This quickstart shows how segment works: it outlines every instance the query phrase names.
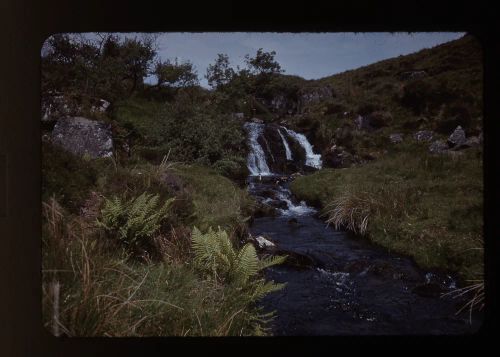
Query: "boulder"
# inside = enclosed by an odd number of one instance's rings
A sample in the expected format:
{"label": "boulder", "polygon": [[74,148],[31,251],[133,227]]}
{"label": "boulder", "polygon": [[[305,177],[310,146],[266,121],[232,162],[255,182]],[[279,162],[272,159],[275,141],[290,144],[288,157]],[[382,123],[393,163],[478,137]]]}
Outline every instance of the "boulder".
{"label": "boulder", "polygon": [[390,134],[389,138],[391,142],[392,143],[401,143],[403,140],[403,134],[399,133],[393,133],[395,134]]}
{"label": "boulder", "polygon": [[91,107],[91,112],[97,112],[102,113],[106,112],[107,108],[110,106],[110,102],[107,101],[103,99],[98,99],[96,104]]}
{"label": "boulder", "polygon": [[265,249],[274,248],[275,246],[275,244],[271,241],[262,236],[259,236],[255,237],[255,240],[259,249]]}
{"label": "boulder", "polygon": [[67,117],[57,121],[51,135],[53,143],[74,154],[82,156],[87,155],[92,158],[109,157],[113,155],[113,145],[112,134],[109,126],[102,122],[92,120],[82,117]]}
{"label": "boulder", "polygon": [[466,137],[465,132],[459,124],[450,136],[447,141],[449,146],[452,147],[460,147],[466,143]]}
{"label": "boulder", "polygon": [[265,122],[261,119],[253,117],[253,118],[250,119],[250,121],[255,123],[262,124]]}
{"label": "boulder", "polygon": [[244,117],[244,113],[240,112],[236,113],[232,113],[232,117],[235,119],[243,120],[245,116]]}
{"label": "boulder", "polygon": [[433,136],[433,132],[428,130],[421,130],[423,131],[419,131],[414,134],[414,139],[418,141],[428,141],[432,140]]}
{"label": "boulder", "polygon": [[334,168],[340,168],[349,167],[354,161],[353,155],[348,152],[341,146],[333,145],[330,149],[323,153],[323,160],[330,166]]}
{"label": "boulder", "polygon": [[442,140],[435,140],[429,147],[429,151],[432,153],[437,154],[442,153],[448,150],[449,148],[446,142]]}
{"label": "boulder", "polygon": [[465,145],[466,145],[469,147],[479,146],[482,144],[482,140],[478,137],[480,136],[473,136],[469,138],[466,141]]}
{"label": "boulder", "polygon": [[370,120],[368,116],[364,116],[358,115],[356,119],[355,120],[355,124],[357,129],[360,130],[370,131],[374,129],[371,125],[370,122]]}

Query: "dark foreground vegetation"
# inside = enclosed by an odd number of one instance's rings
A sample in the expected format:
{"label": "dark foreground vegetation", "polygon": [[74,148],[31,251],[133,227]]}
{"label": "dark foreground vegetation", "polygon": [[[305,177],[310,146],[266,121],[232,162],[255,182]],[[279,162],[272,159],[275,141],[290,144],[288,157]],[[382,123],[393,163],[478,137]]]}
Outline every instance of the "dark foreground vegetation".
{"label": "dark foreground vegetation", "polygon": [[[154,37],[125,40],[105,34],[91,41],[76,36],[56,35],[47,40],[47,50],[42,57],[43,199],[43,318],[46,327],[57,334],[73,336],[224,335],[265,334],[270,315],[262,314],[255,303],[264,295],[281,287],[264,280],[261,270],[284,259],[259,256],[248,242],[247,226],[259,207],[242,185],[247,175],[244,121],[256,117],[267,123],[279,123],[305,134],[323,158],[325,169],[296,179],[290,188],[297,197],[321,207],[327,221],[338,227],[347,228],[391,250],[412,256],[419,265],[454,271],[466,280],[482,280],[482,145],[428,151],[432,141],[445,141],[459,125],[468,138],[482,136],[482,68],[479,44],[470,36],[433,48],[314,81],[285,75],[271,52],[258,51],[254,57],[246,56],[247,68],[233,70],[227,56],[221,54],[205,74],[212,91],[199,87],[197,72],[190,62],[164,61],[156,54]],[[53,130],[64,117],[84,117],[104,125],[113,142],[112,155],[94,155],[62,149]],[[415,138],[417,131],[432,131],[431,142]],[[157,84],[145,84],[145,76],[156,75]],[[391,140],[394,133],[402,140]]]}

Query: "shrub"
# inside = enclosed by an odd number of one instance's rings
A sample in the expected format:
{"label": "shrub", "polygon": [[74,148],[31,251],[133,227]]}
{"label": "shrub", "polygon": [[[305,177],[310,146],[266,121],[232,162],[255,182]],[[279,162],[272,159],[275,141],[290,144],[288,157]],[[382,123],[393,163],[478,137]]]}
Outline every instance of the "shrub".
{"label": "shrub", "polygon": [[106,200],[104,207],[101,211],[101,219],[97,219],[97,224],[108,232],[111,236],[119,241],[134,253],[140,247],[146,247],[151,244],[151,239],[160,227],[160,223],[168,216],[168,211],[174,199],[169,199],[162,205],[158,205],[159,196],[145,193],[124,203],[119,197]]}

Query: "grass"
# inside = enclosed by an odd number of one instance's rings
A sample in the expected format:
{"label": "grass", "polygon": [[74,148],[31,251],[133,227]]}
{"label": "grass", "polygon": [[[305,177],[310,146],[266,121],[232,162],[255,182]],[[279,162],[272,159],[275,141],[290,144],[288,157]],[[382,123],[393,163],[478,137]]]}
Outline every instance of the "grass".
{"label": "grass", "polygon": [[[126,251],[105,238],[102,230],[91,220],[69,214],[53,198],[43,204],[44,222],[43,226],[42,305],[44,326],[56,335],[81,336],[196,336],[257,335],[266,333],[265,323],[272,316],[263,313],[255,306],[253,296],[235,285],[209,279],[199,271],[193,261],[191,249],[174,249],[167,247],[163,259],[157,262],[142,263],[130,258]],[[169,236],[166,240],[171,245],[185,245],[191,234],[184,234],[184,238]],[[184,239],[184,243],[179,243],[179,239]]]}
{"label": "grass", "polygon": [[483,254],[475,248],[483,235],[482,165],[479,149],[469,149],[456,158],[429,155],[426,146],[408,143],[381,159],[363,166],[337,170],[325,169],[311,175],[297,178],[291,185],[292,192],[299,198],[319,206],[329,222],[335,226],[350,229],[393,251],[411,256],[421,267],[445,269],[458,272],[463,279],[474,279],[483,273]]}
{"label": "grass", "polygon": [[254,200],[249,196],[247,192],[236,185],[229,179],[218,174],[212,169],[196,165],[186,165],[175,168],[174,173],[187,183],[187,189],[191,196],[194,207],[194,212],[192,224],[200,228],[200,230],[205,231],[210,227],[215,227],[219,226],[224,229],[232,232],[238,229],[239,225],[247,219],[252,213],[252,208],[254,204]]}

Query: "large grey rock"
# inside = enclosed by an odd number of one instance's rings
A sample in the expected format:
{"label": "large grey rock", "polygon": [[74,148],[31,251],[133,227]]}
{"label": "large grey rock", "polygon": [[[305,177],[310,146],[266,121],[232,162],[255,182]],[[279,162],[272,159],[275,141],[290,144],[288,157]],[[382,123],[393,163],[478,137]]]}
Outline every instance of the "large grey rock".
{"label": "large grey rock", "polygon": [[450,136],[448,139],[448,145],[451,147],[459,147],[465,144],[466,142],[466,137],[465,132],[459,124]]}
{"label": "large grey rock", "polygon": [[370,123],[369,117],[368,116],[364,116],[358,115],[356,119],[355,120],[355,124],[357,129],[360,130],[370,131],[374,129],[373,128]]}
{"label": "large grey rock", "polygon": [[113,145],[112,134],[109,126],[101,122],[91,120],[81,117],[69,117],[58,120],[52,132],[52,142],[73,153],[80,156],[87,155],[93,158],[104,157],[108,157],[112,156],[113,150]]}
{"label": "large grey rock", "polygon": [[403,134],[399,133],[393,133],[395,134],[390,134],[389,138],[391,142],[392,143],[401,143],[403,140]]}
{"label": "large grey rock", "polygon": [[423,131],[419,131],[414,134],[414,139],[418,141],[428,141],[432,140],[433,136],[433,132],[431,131],[425,130],[421,130]]}
{"label": "large grey rock", "polygon": [[431,153],[438,154],[442,153],[449,149],[449,148],[446,142],[442,140],[436,140],[429,146],[429,150]]}

